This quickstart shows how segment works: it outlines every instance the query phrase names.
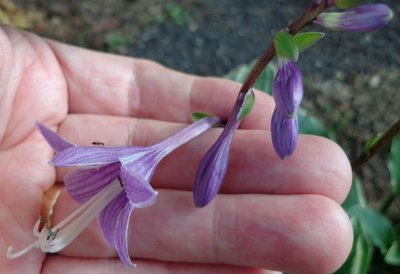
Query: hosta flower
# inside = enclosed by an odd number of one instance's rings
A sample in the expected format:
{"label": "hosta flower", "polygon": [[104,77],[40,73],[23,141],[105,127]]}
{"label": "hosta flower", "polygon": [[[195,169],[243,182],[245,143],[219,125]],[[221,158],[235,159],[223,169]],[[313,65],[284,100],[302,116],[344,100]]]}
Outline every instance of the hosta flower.
{"label": "hosta flower", "polygon": [[317,19],[313,21],[314,23],[330,29],[354,32],[365,32],[374,31],[379,29],[386,25],[393,17],[393,13],[389,7],[383,4],[364,4],[342,12],[336,12],[322,13]]}
{"label": "hosta flower", "polygon": [[281,112],[291,117],[299,107],[303,96],[303,86],[301,74],[295,62],[291,60],[287,59],[280,59],[277,72],[273,84],[273,94],[276,106]]}
{"label": "hosta flower", "polygon": [[271,133],[273,145],[274,148],[279,157],[283,159],[291,155],[294,151],[296,147],[298,134],[298,121],[297,114],[290,116],[283,113],[277,108],[275,108],[271,121]]}
{"label": "hosta flower", "polygon": [[37,124],[38,128],[50,146],[58,152],[49,163],[57,167],[75,166],[83,167],[70,173],[65,179],[65,186],[70,194],[75,200],[84,204],[68,217],[52,228],[45,228],[39,231],[40,220],[35,224],[33,232],[38,239],[28,247],[16,253],[12,253],[12,247],[7,251],[8,258],[15,258],[35,247],[45,252],[58,252],[74,240],[85,227],[98,215],[100,226],[107,241],[115,249],[123,263],[128,266],[134,266],[128,254],[127,236],[129,219],[133,209],[152,205],[155,201],[157,193],[150,185],[150,180],[159,162],[168,154],[178,147],[204,132],[221,120],[215,117],[209,117],[200,120],[187,127],[173,136],[155,145],[148,147],[139,147],[125,146],[108,148],[103,146],[75,146],[62,138],[43,125]]}
{"label": "hosta flower", "polygon": [[230,117],[223,131],[217,140],[207,152],[201,161],[197,172],[193,192],[193,196],[196,207],[204,207],[214,199],[220,188],[227,170],[230,146],[237,127],[238,128],[241,121],[245,116],[249,114],[254,104],[255,97],[253,91],[249,90],[243,97],[239,98],[239,104],[235,105],[235,108]]}

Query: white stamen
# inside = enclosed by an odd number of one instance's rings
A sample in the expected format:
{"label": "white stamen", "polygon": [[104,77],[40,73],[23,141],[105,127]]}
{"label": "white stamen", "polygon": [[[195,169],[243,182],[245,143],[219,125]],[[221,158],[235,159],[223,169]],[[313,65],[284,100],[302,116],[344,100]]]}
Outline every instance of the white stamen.
{"label": "white stamen", "polygon": [[20,251],[13,253],[13,249],[10,245],[7,250],[7,258],[14,259],[23,255],[35,247],[40,249],[44,252],[54,253],[60,251],[72,242],[88,225],[123,189],[118,179],[116,179],[110,184],[71,214],[51,229],[46,228],[46,227],[39,231],[40,219],[35,223],[33,230],[33,235],[39,238],[34,242]]}

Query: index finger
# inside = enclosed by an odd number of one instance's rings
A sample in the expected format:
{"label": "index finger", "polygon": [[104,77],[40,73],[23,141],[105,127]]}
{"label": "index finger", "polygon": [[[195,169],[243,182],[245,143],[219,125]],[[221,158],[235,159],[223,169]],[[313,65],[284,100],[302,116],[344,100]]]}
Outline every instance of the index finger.
{"label": "index finger", "polygon": [[[197,77],[168,69],[153,62],[91,51],[55,42],[48,41],[58,59],[65,76],[68,87],[70,113],[87,113],[146,118],[174,122],[190,122],[192,112],[197,111],[209,112],[224,118],[228,117],[238,93],[241,84],[235,82],[213,78]],[[244,122],[242,127],[261,129],[268,128],[274,104],[271,97],[261,92],[256,92],[256,104],[251,114]]]}

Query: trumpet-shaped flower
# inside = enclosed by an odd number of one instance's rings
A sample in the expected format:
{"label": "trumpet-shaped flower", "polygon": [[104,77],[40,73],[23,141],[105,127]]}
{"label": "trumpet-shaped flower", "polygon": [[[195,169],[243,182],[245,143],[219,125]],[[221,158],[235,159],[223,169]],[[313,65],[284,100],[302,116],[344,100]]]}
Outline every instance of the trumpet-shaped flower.
{"label": "trumpet-shaped flower", "polygon": [[333,12],[323,13],[319,16],[313,22],[326,28],[337,30],[347,31],[352,32],[367,32],[374,31],[378,30],[387,24],[393,17],[393,13],[391,9],[387,6],[383,4],[366,4],[364,5],[360,5],[348,10],[341,12]]}
{"label": "trumpet-shaped flower", "polygon": [[76,146],[70,143],[43,125],[37,124],[38,128],[51,147],[58,152],[49,163],[57,167],[75,166],[82,167],[67,175],[65,179],[65,187],[73,198],[79,202],[83,202],[82,206],[65,219],[52,228],[44,228],[39,232],[40,219],[34,226],[33,233],[38,239],[32,244],[16,253],[12,253],[12,247],[8,249],[7,254],[8,258],[15,258],[24,254],[34,247],[39,248],[45,252],[58,252],[74,240],[87,225],[98,215],[100,226],[107,241],[115,249],[123,263],[127,266],[134,266],[128,254],[127,236],[129,219],[133,209],[149,206],[155,202],[157,193],[150,185],[150,180],[158,164],[164,157],[175,149],[209,129],[215,124],[221,122],[220,118],[210,117],[197,121],[176,134],[159,143],[149,147],[140,147],[124,146],[111,148],[102,146]]}

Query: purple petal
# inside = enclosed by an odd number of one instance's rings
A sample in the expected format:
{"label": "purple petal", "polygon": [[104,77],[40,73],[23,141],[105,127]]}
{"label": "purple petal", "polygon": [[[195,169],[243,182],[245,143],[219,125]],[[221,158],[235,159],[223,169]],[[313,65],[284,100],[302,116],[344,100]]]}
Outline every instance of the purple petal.
{"label": "purple petal", "polygon": [[85,202],[100,191],[106,186],[113,181],[119,176],[120,170],[120,163],[115,163],[97,168],[85,169],[80,169],[73,171],[66,176],[64,182],[65,187],[71,196],[74,200],[81,203]]}
{"label": "purple petal", "polygon": [[41,134],[52,148],[57,152],[59,152],[74,146],[73,144],[64,139],[56,133],[47,127],[40,123],[36,122],[35,125],[40,132]]}
{"label": "purple petal", "polygon": [[281,159],[283,159],[289,156],[293,153],[295,149],[297,144],[298,132],[298,119],[296,114],[290,117],[282,113],[275,107],[271,121],[271,133],[273,145],[275,151]]}
{"label": "purple petal", "polygon": [[117,197],[113,199],[107,207],[100,213],[99,218],[100,225],[104,235],[106,239],[109,243],[117,252],[119,257],[124,264],[129,267],[133,267],[135,266],[132,262],[129,255],[128,250],[128,244],[127,240],[128,236],[128,228],[130,216],[134,207],[129,201],[125,193],[121,192]]}
{"label": "purple petal", "polygon": [[295,62],[288,60],[284,60],[279,63],[278,71],[275,77],[273,85],[273,95],[276,103],[276,107],[283,113],[285,113],[288,115],[292,115],[298,109],[302,99],[303,95],[303,87],[301,74]]}
{"label": "purple petal", "polygon": [[386,25],[393,17],[393,13],[391,9],[387,6],[383,4],[366,4],[357,6],[344,12],[335,12],[323,13],[313,22],[322,26],[330,29],[346,31],[353,32],[367,32],[374,31],[378,30]]}
{"label": "purple petal", "polygon": [[119,161],[120,151],[117,149],[95,146],[78,146],[76,147],[71,147],[62,151],[54,156],[50,163],[55,166],[81,166],[102,165],[114,163]]}
{"label": "purple petal", "polygon": [[131,204],[135,207],[144,207],[152,205],[155,201],[157,193],[150,185],[150,184],[139,177],[135,174],[128,171],[124,169],[124,166],[122,166],[121,171],[121,177],[124,187],[127,196]]}
{"label": "purple petal", "polygon": [[238,120],[234,123],[226,126],[219,138],[207,152],[201,161],[197,172],[193,192],[193,196],[196,207],[203,207],[212,201],[217,194],[223,181],[227,168],[229,156],[229,151],[231,142],[236,129],[239,124]]}

